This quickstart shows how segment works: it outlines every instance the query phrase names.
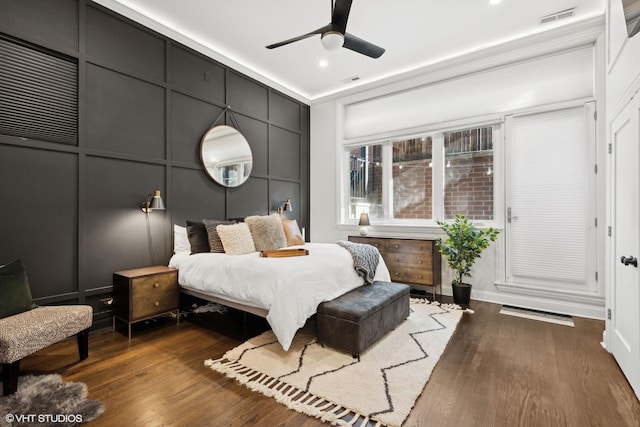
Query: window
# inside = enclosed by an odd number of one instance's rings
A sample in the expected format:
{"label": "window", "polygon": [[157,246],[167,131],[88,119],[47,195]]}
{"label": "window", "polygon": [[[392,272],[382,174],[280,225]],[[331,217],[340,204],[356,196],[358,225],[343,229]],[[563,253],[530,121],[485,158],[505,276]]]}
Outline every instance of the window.
{"label": "window", "polygon": [[393,217],[400,219],[423,219],[432,217],[432,137],[426,137],[392,142],[393,164]]}
{"label": "window", "polygon": [[481,128],[444,133],[445,168],[444,211],[446,219],[452,219],[457,214],[461,213],[471,220],[493,220],[493,150],[492,127]]}
{"label": "window", "polygon": [[369,213],[370,218],[392,222],[431,221],[438,219],[451,219],[457,214],[463,214],[473,220],[494,220],[494,162],[493,141],[495,132],[493,125],[477,128],[427,134],[409,138],[396,139],[374,144],[365,144],[346,147],[349,157],[349,201],[348,220],[356,220],[363,211]]}
{"label": "window", "polygon": [[350,190],[349,194],[350,200],[349,218],[353,219],[360,216],[361,213],[366,212],[372,217],[379,218],[383,217],[382,192],[383,185],[382,180],[382,145],[369,145],[350,148]]}

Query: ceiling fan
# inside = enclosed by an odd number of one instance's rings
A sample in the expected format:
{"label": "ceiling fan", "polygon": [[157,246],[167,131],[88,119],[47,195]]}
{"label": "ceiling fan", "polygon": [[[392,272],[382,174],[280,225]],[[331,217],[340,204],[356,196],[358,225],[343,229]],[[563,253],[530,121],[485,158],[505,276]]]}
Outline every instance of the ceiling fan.
{"label": "ceiling fan", "polygon": [[321,34],[321,42],[324,48],[331,51],[343,47],[348,49],[373,58],[379,58],[386,50],[346,32],[346,28],[349,15],[352,4],[352,0],[335,0],[335,6],[331,0],[332,8],[332,16],[331,23],[312,32],[280,42],[265,47],[271,49],[277,48],[312,36],[317,34]]}

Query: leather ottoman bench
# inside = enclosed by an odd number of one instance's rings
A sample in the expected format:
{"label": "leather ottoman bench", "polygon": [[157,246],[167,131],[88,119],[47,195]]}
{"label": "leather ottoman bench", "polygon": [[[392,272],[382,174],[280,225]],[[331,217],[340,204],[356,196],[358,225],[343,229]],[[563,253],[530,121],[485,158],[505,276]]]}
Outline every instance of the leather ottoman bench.
{"label": "leather ottoman bench", "polygon": [[331,301],[321,303],[317,310],[317,338],[319,343],[353,355],[357,357],[407,318],[409,314],[409,296],[410,286],[403,284],[388,282],[375,281],[370,285],[363,285]]}

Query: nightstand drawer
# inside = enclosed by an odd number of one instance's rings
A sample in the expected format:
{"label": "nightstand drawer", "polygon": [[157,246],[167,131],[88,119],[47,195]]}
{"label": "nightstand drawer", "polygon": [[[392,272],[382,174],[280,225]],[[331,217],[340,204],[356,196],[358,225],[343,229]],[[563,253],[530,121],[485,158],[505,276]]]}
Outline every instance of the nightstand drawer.
{"label": "nightstand drawer", "polygon": [[139,277],[131,279],[132,284],[132,295],[133,299],[147,297],[151,299],[154,295],[164,293],[168,291],[177,291],[177,272],[175,271],[170,273],[153,275],[143,277]]}
{"label": "nightstand drawer", "polygon": [[179,294],[177,290],[166,292],[155,292],[150,295],[134,296],[132,303],[131,321],[133,321],[154,316],[154,315],[168,312],[174,310],[178,305]]}

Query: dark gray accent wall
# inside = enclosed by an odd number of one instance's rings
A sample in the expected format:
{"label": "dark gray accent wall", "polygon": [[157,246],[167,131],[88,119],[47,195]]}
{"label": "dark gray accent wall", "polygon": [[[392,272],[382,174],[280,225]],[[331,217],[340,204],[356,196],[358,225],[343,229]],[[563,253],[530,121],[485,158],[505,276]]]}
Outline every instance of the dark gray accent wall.
{"label": "dark gray accent wall", "polygon": [[[110,325],[110,312],[98,302],[111,295],[113,271],[168,263],[172,250],[173,224],[184,225],[185,220],[236,218],[273,212],[278,202],[291,197],[294,210],[287,215],[298,220],[309,236],[309,107],[275,90],[155,32],[87,0],[0,0],[0,33],[78,61],[78,139],[75,145],[0,134],[0,242],[0,265],[21,257],[27,266],[32,293],[39,304],[84,303],[94,306],[96,328]],[[228,106],[251,147],[254,158],[252,177],[241,187],[226,190],[202,172],[199,155],[200,138]],[[167,210],[153,212],[147,217],[138,207],[153,190],[161,190]],[[219,123],[233,124],[229,112],[221,117]]]}

